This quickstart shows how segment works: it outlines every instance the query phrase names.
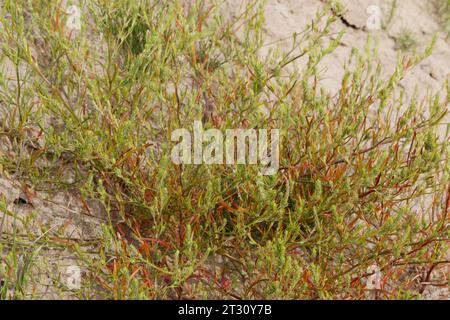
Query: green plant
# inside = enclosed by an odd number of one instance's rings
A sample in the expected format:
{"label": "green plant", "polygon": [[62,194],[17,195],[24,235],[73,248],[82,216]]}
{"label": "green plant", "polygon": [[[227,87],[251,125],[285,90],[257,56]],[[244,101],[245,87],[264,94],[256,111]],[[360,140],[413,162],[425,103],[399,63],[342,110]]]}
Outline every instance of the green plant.
{"label": "green plant", "polygon": [[[420,273],[444,265],[448,233],[448,131],[443,139],[438,137],[450,100],[450,94],[425,101],[407,101],[398,84],[406,72],[431,53],[431,45],[421,57],[403,58],[387,82],[381,79],[381,66],[376,65],[369,38],[366,52],[352,50],[339,93],[333,98],[317,86],[320,61],[337,47],[342,34],[327,42],[340,10],[328,17],[326,7],[302,33],[294,34],[292,47],[285,52],[270,51],[264,58],[259,54],[263,43],[263,5],[250,3],[236,19],[227,20],[216,11],[218,7],[203,1],[141,1],[97,0],[84,3],[88,10],[83,15],[84,27],[75,39],[68,34],[64,23],[64,9],[60,1],[5,1],[3,10],[11,15],[0,34],[3,57],[15,66],[14,86],[3,73],[0,97],[5,102],[2,131],[12,142],[16,157],[1,156],[3,168],[33,182],[37,189],[55,188],[77,192],[85,204],[90,198],[100,203],[109,218],[98,254],[91,258],[78,246],[77,252],[90,270],[91,280],[101,287],[94,296],[108,298],[292,298],[296,299],[365,298],[368,266],[378,265],[384,277],[377,294],[380,298],[419,297],[423,287],[417,280]],[[200,165],[196,166],[174,165],[170,159],[171,131],[191,127],[193,121],[203,119],[206,128],[277,128],[281,130],[280,171],[272,176],[260,176],[257,166]],[[307,59],[305,68],[296,68],[296,60]],[[74,174],[76,179],[66,179],[67,170]]]}
{"label": "green plant", "polygon": [[389,9],[387,15],[386,14],[382,15],[386,17],[382,22],[382,26],[383,30],[387,30],[391,26],[392,22],[393,21],[397,11],[398,7],[398,0],[392,0],[389,6]]}
{"label": "green plant", "polygon": [[448,0],[437,0],[436,4],[439,16],[440,15],[444,29],[444,31],[448,34],[446,35],[450,35],[450,1]]}
{"label": "green plant", "polygon": [[413,34],[410,29],[403,28],[398,35],[396,39],[396,48],[404,52],[406,52],[413,51],[417,46],[417,42]]}
{"label": "green plant", "polygon": [[[29,284],[29,280],[33,271],[35,260],[43,246],[39,246],[33,243],[26,250],[19,240],[20,236],[17,232],[16,218],[12,213],[7,210],[5,201],[3,199],[0,205],[2,216],[0,223],[0,251],[2,255],[0,262],[0,300],[11,299],[22,299],[27,297]],[[4,232],[6,217],[9,216],[13,218],[13,226],[12,234]],[[3,240],[3,234],[5,234],[6,241]]]}

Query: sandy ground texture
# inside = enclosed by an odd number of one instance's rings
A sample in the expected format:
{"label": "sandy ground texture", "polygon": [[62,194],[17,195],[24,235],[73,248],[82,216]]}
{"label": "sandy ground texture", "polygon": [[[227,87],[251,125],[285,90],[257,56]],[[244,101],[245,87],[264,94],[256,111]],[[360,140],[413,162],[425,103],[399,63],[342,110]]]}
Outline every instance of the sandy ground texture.
{"label": "sandy ground texture", "polygon": [[[389,18],[392,7],[392,0],[343,0],[342,2],[347,10],[338,23],[333,26],[337,34],[341,30],[345,30],[345,35],[335,52],[326,57],[322,64],[321,85],[332,94],[337,92],[344,72],[343,65],[347,59],[353,47],[363,50],[369,34],[377,40],[379,44],[379,60],[383,67],[384,74],[388,75],[393,72],[401,53],[399,41],[403,33],[408,32],[415,41],[419,52],[428,45],[436,33],[440,33],[433,55],[426,59],[403,80],[402,84],[410,95],[417,86],[420,93],[425,94],[429,90],[434,93],[439,91],[450,75],[450,41],[443,33],[433,1],[415,0],[405,0],[399,1],[393,17],[388,25]],[[287,39],[295,33],[300,33],[314,17],[317,10],[321,9],[326,1],[322,0],[268,0],[266,10],[266,38],[267,48],[273,46],[288,47],[289,43]],[[380,29],[370,29],[370,6],[377,6],[380,11],[379,15],[382,25]],[[230,14],[239,10],[242,6],[242,0],[227,0],[224,5],[224,12]]]}
{"label": "sandy ground texture", "polygon": [[[77,242],[89,249],[95,251],[95,242],[99,239],[100,227],[102,220],[101,214],[93,210],[87,211],[85,204],[81,203],[75,195],[62,193],[53,194],[32,191],[33,187],[0,171],[0,198],[3,198],[9,213],[5,219],[1,243],[8,245],[6,240],[14,231],[14,224],[20,240],[22,259],[27,256],[27,243],[39,243],[43,236],[50,236],[60,244],[42,248],[38,260],[38,268],[32,280],[32,289],[37,296],[43,298],[57,297],[69,285],[68,278],[77,264],[75,256],[68,248],[71,243]],[[379,30],[368,30],[367,23],[370,16],[367,10],[373,4],[380,8],[383,20],[389,13],[391,0],[344,0],[347,10],[336,25],[336,33],[343,29],[347,31],[336,51],[327,57],[321,66],[320,85],[332,94],[338,91],[343,72],[343,65],[353,47],[363,48],[369,34],[379,40],[380,58],[386,76],[393,72],[401,52],[399,48],[399,39],[404,30],[408,30],[416,41],[419,49],[427,46],[436,32],[442,31],[437,14],[432,2],[427,0],[398,0],[398,8],[389,24]],[[273,46],[287,47],[289,42],[288,38],[294,33],[301,32],[314,17],[316,11],[322,7],[325,1],[317,0],[268,0],[266,10],[266,35],[267,49]],[[438,39],[434,53],[408,74],[401,84],[410,95],[417,88],[422,96],[430,92],[438,92],[450,77],[450,42],[442,33]],[[242,6],[242,0],[228,0],[223,2],[222,9],[225,14],[233,16]],[[439,299],[450,299],[449,289],[429,288],[425,293],[426,298]],[[0,139],[0,154],[9,152],[8,143],[5,139]]]}

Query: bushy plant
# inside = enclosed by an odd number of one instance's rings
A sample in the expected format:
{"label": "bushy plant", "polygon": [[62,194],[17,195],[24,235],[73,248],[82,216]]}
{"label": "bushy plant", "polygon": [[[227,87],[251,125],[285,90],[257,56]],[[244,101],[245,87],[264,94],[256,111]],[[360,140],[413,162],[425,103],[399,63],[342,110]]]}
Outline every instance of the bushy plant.
{"label": "bushy plant", "polygon": [[[84,2],[83,29],[75,35],[65,28],[65,10],[60,1],[4,1],[1,35],[2,57],[15,67],[12,77],[4,73],[1,88],[3,134],[8,135],[19,158],[1,157],[3,168],[33,182],[36,188],[62,188],[78,193],[85,204],[91,199],[100,203],[109,222],[104,227],[104,238],[94,257],[78,250],[93,280],[101,287],[92,295],[107,298],[233,298],[342,299],[367,297],[368,267],[375,265],[381,270],[382,282],[374,292],[378,298],[419,297],[424,288],[417,276],[443,266],[448,236],[448,133],[441,123],[448,110],[449,95],[408,100],[398,85],[407,71],[432,52],[429,47],[422,57],[402,59],[388,80],[382,79],[380,66],[376,64],[374,44],[369,38],[366,51],[352,50],[339,91],[334,97],[319,88],[320,61],[337,47],[341,35],[330,42],[331,27],[341,9],[319,11],[314,21],[301,33],[293,35],[290,49],[260,54],[264,45],[262,4],[249,5],[235,18],[226,20],[215,5],[205,1],[97,0]],[[280,128],[280,168],[277,174],[263,177],[255,165],[176,165],[170,160],[171,134],[176,128],[191,128],[194,120],[203,120],[205,128]],[[67,172],[72,172],[75,178],[67,179]]]}

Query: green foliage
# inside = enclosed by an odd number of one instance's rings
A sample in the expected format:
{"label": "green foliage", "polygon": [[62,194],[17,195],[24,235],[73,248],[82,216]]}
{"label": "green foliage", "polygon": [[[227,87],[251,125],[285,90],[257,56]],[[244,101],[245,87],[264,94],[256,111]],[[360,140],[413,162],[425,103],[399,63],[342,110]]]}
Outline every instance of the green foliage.
{"label": "green foliage", "polygon": [[[17,232],[17,218],[9,211],[3,198],[0,203],[0,209],[2,214],[2,218],[0,222],[0,251],[2,254],[0,262],[0,300],[11,299],[22,299],[28,296],[29,292],[27,291],[29,286],[30,278],[32,278],[32,273],[35,266],[35,261],[43,246],[33,243],[25,249],[20,236]],[[7,216],[13,219],[12,230],[12,234],[8,235],[6,231],[6,225],[5,221]],[[3,234],[6,235],[7,242],[3,242]],[[28,223],[25,221],[20,221],[24,224]]]}
{"label": "green foliage", "polygon": [[[439,265],[446,250],[444,238],[448,238],[448,139],[439,138],[438,130],[447,111],[450,95],[423,102],[407,100],[398,85],[406,72],[432,51],[430,47],[422,57],[403,59],[387,82],[381,79],[381,69],[375,62],[369,38],[366,52],[352,51],[338,95],[331,97],[316,86],[320,61],[337,47],[341,35],[328,43],[336,16],[327,16],[324,9],[302,33],[294,35],[291,49],[282,53],[272,50],[262,57],[264,16],[261,5],[248,5],[238,17],[227,21],[215,6],[199,0],[187,5],[182,1],[88,1],[83,15],[84,27],[78,36],[68,35],[60,1],[5,1],[4,11],[11,15],[0,34],[3,57],[15,65],[15,86],[3,72],[0,99],[6,102],[2,127],[19,157],[0,157],[4,169],[31,180],[39,188],[66,189],[78,192],[83,199],[96,199],[109,216],[110,223],[104,226],[104,239],[95,259],[78,249],[90,272],[91,280],[101,287],[93,296],[108,298],[293,298],[297,299],[364,298],[368,267],[377,264],[384,274],[380,296],[384,298],[419,296],[422,289],[412,268]],[[174,165],[170,159],[170,135],[176,128],[191,128],[193,121],[204,119],[206,128],[279,128],[281,133],[280,170],[275,176],[260,176],[256,166],[199,165],[195,166]],[[294,65],[301,57],[307,61],[301,70]],[[74,172],[75,179],[67,180],[66,172]],[[206,105],[214,105],[205,118]]]}
{"label": "green foliage", "polygon": [[382,28],[385,30],[389,29],[389,28],[391,25],[397,12],[398,6],[398,0],[393,0],[389,3],[389,7],[387,12],[384,12],[383,16],[385,17],[382,22]]}
{"label": "green foliage", "polygon": [[441,18],[444,29],[444,31],[448,34],[446,35],[450,35],[450,1],[448,0],[437,0],[436,5],[437,3],[437,9],[439,14]]}
{"label": "green foliage", "polygon": [[414,50],[417,46],[417,42],[411,30],[405,28],[401,30],[396,39],[396,47],[402,51],[405,52],[409,52]]}

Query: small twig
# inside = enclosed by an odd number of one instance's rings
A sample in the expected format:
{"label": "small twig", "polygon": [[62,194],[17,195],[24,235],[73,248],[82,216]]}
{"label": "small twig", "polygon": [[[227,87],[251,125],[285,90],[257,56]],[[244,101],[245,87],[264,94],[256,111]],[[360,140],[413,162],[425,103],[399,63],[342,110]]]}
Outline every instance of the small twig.
{"label": "small twig", "polygon": [[0,239],[2,239],[3,231],[3,229],[4,223],[6,219],[6,215],[7,214],[3,213],[2,222],[1,220],[0,229]]}

